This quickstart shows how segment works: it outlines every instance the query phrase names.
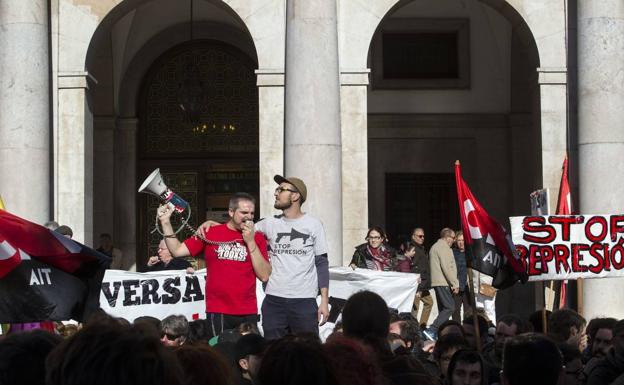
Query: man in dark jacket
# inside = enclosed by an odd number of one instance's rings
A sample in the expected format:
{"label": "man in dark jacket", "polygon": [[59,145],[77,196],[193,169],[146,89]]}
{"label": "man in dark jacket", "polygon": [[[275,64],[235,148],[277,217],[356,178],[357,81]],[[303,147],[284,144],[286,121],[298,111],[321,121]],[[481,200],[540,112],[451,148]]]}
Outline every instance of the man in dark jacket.
{"label": "man in dark jacket", "polygon": [[418,319],[418,314],[420,302],[423,302],[423,308],[419,323],[422,330],[426,328],[433,304],[433,298],[429,291],[431,288],[430,284],[429,263],[429,259],[428,254],[424,246],[425,236],[423,228],[415,228],[412,233],[411,241],[415,246],[415,254],[412,260],[412,273],[420,274],[420,283],[418,287],[412,310],[412,314],[415,319]]}
{"label": "man in dark jacket", "polygon": [[606,357],[600,359],[593,365],[589,365],[585,368],[587,375],[587,385],[620,385],[624,384],[624,320],[620,320],[615,325],[613,329],[613,348],[607,352]]}
{"label": "man in dark jacket", "polygon": [[463,303],[464,311],[463,309],[464,314],[471,312],[472,306],[472,302],[467,283],[467,264],[466,260],[464,239],[462,230],[456,233],[455,246],[454,244],[453,252],[456,264],[460,290],[458,295],[454,295],[455,305],[455,310],[452,316],[453,321],[461,322],[461,308]]}
{"label": "man in dark jacket", "polygon": [[[147,271],[181,270],[184,269],[192,269],[191,264],[186,260],[182,258],[173,258],[164,240],[161,240],[158,249],[157,256],[153,256],[148,259],[147,266]],[[192,273],[192,270],[187,272]]]}

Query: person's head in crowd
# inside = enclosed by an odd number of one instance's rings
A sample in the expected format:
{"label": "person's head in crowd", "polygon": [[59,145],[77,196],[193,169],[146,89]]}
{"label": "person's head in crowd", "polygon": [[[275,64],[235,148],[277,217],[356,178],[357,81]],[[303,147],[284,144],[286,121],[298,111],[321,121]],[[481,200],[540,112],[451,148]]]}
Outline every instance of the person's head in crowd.
{"label": "person's head in crowd", "polygon": [[198,319],[190,322],[189,323],[188,343],[207,342],[209,341],[211,335],[208,324],[207,320],[203,319]]}
{"label": "person's head in crowd", "polygon": [[624,318],[615,324],[613,328],[613,336],[612,343],[615,354],[620,357],[624,357]]}
{"label": "person's head in crowd", "polygon": [[203,343],[196,344],[188,344],[172,349],[183,371],[183,385],[235,385],[236,381],[230,365],[228,365],[223,357],[207,344]]}
{"label": "person's head in crowd", "polygon": [[465,243],[464,238],[463,231],[460,230],[456,232],[455,239],[455,246],[459,251],[464,252],[465,250]]}
{"label": "person's head in crowd", "polygon": [[390,346],[390,349],[394,352],[396,352],[399,348],[402,352],[406,348],[406,344],[399,334],[395,333],[389,333],[387,339]]}
{"label": "person's head in crowd", "polygon": [[369,347],[358,341],[341,335],[337,335],[325,343],[322,348],[327,358],[329,356],[329,364],[336,376],[340,385],[382,385],[382,372]]}
{"label": "person's head in crowd", "polygon": [[545,318],[547,330],[549,330],[549,318],[552,313],[550,310],[545,310],[541,309],[543,310],[538,310],[530,314],[529,318],[529,322],[532,326],[533,332],[538,333],[544,333],[544,312],[545,314]]}
{"label": "person's head in crowd", "polygon": [[423,229],[418,227],[412,230],[411,241],[415,244],[419,246],[423,246],[424,244],[425,238],[425,234]]}
{"label": "person's head in crowd", "polygon": [[174,258],[168,248],[164,239],[161,239],[158,246],[157,253],[159,259],[162,263],[166,265],[167,264]]}
{"label": "person's head in crowd", "polygon": [[456,235],[454,230],[449,228],[443,228],[440,232],[440,239],[446,242],[450,248],[453,244],[455,240]]}
{"label": "person's head in crowd", "polygon": [[527,333],[513,337],[506,342],[503,353],[503,358],[501,376],[501,385],[555,385],[559,384],[560,377],[563,376],[563,362],[562,355],[553,340],[541,334],[533,333]]}
{"label": "person's head in crowd", "polygon": [[253,383],[257,383],[257,376],[263,354],[267,344],[264,338],[257,334],[252,333],[243,336],[235,343],[235,357],[237,366],[243,378],[252,381]]}
{"label": "person's head in crowd", "polygon": [[505,343],[508,339],[520,334],[522,334],[530,331],[530,325],[519,317],[513,314],[508,314],[500,317],[496,326],[495,339],[495,351],[498,356],[502,357],[503,348]]}
{"label": "person's head in crowd", "polygon": [[421,337],[419,324],[416,320],[410,319],[411,320],[399,321],[398,324],[398,334],[405,343],[405,348],[409,351],[414,351],[417,349],[421,349],[423,344]]}
{"label": "person's head in crowd", "polygon": [[386,237],[385,231],[379,226],[373,226],[368,229],[365,239],[369,247],[376,249],[383,245],[385,243]]}
{"label": "person's head in crowd", "polygon": [[548,335],[556,341],[559,342],[565,342],[576,347],[581,351],[585,349],[587,341],[587,338],[585,332],[586,321],[582,316],[575,311],[570,309],[557,309],[549,316],[549,322]]}
{"label": "person's head in crowd", "polygon": [[461,324],[457,321],[449,319],[441,324],[438,330],[438,336],[440,337],[449,334],[454,334],[459,335],[465,338],[466,336]]}
{"label": "person's head in crowd", "polygon": [[69,226],[65,225],[60,225],[62,226],[57,227],[54,231],[68,238],[72,239],[73,237],[73,232],[71,228]]}
{"label": "person's head in crowd", "polygon": [[5,385],[43,385],[45,382],[45,363],[47,355],[62,341],[62,337],[43,330],[37,329],[31,331],[15,333],[7,336],[0,340],[0,384]]}
{"label": "person's head in crowd", "polygon": [[99,239],[100,245],[98,246],[105,251],[111,251],[113,248],[113,244],[112,237],[110,234],[106,233],[101,233]]}
{"label": "person's head in crowd", "polygon": [[145,327],[145,329],[151,329],[154,331],[155,335],[160,336],[161,326],[161,322],[158,318],[151,316],[141,316],[136,318],[133,322],[134,326],[146,325],[150,325]]}
{"label": "person's head in crowd", "polygon": [[[472,349],[477,349],[477,334],[474,325],[474,318],[472,314],[466,314],[462,322],[462,326],[466,340]],[[484,317],[479,314],[477,314],[478,329],[479,333],[480,345],[482,348],[487,342],[488,334],[488,330],[489,326],[487,321]]]}
{"label": "person's head in crowd", "polygon": [[487,384],[486,377],[486,373],[481,355],[477,351],[471,350],[463,349],[457,351],[452,357],[448,369],[448,381],[449,385],[483,385]]}
{"label": "person's head in crowd", "polygon": [[48,221],[43,224],[43,226],[51,230],[56,230],[59,226],[59,224],[55,221]]}
{"label": "person's head in crowd", "polygon": [[245,322],[240,324],[238,328],[237,327],[238,331],[241,335],[254,334],[260,334],[257,325],[254,323],[252,323]]}
{"label": "person's head in crowd", "polygon": [[354,294],[348,299],[343,308],[342,319],[343,331],[346,336],[362,339],[369,335],[373,335],[385,339],[387,336],[389,328],[389,312],[386,304],[382,297],[377,294],[370,291],[361,291]]}
{"label": "person's head in crowd", "polygon": [[189,333],[189,323],[185,316],[181,315],[171,315],[161,320],[161,341],[163,345],[172,347],[183,345],[187,340]]}
{"label": "person's head in crowd", "polygon": [[411,260],[415,255],[416,253],[416,247],[417,247],[414,243],[410,242],[405,242],[401,244],[401,248],[403,255]]}
{"label": "person's head in crowd", "polygon": [[584,367],[582,361],[582,355],[579,350],[565,343],[559,343],[558,347],[562,354],[564,367],[563,385],[579,385],[584,384],[585,378]]}
{"label": "person's head in crowd", "polygon": [[469,347],[464,337],[456,334],[447,334],[439,337],[435,344],[432,355],[440,370],[442,377],[446,378],[450,361],[455,352],[462,349],[468,349]]}
{"label": "person's head in crowd", "polygon": [[613,318],[593,318],[588,324],[586,330],[588,337],[588,345],[592,357],[601,357],[606,355],[608,351],[612,346],[613,332],[613,328],[617,320]]}
{"label": "person's head in crowd", "polygon": [[46,361],[46,385],[140,385],[144,384],[157,385],[181,385],[182,372],[173,351],[163,346],[156,337],[137,332],[134,326],[124,325],[109,317],[108,321],[101,319],[96,322],[91,322],[71,338],[66,340],[50,353]]}
{"label": "person's head in crowd", "polygon": [[323,352],[321,344],[304,341],[291,337],[285,337],[271,343],[264,353],[258,372],[259,385],[339,385],[329,360]]}

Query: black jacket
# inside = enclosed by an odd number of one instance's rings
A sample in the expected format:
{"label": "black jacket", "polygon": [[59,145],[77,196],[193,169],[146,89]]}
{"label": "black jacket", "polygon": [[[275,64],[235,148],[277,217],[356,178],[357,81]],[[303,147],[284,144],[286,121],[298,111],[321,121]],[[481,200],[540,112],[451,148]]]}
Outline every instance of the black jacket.
{"label": "black jacket", "polygon": [[180,270],[185,269],[192,266],[189,262],[183,258],[174,258],[166,265],[161,261],[152,266],[148,266],[148,271],[154,271],[175,270]]}
{"label": "black jacket", "polygon": [[607,354],[606,357],[600,359],[596,364],[586,368],[587,374],[587,385],[608,385],[614,383],[616,379],[620,380],[624,380],[623,378],[618,378],[624,374],[624,354],[617,354],[613,347]]}
{"label": "black jacket", "polygon": [[431,289],[430,282],[429,259],[428,254],[424,247],[417,244],[415,244],[415,254],[412,260],[412,273],[416,273],[420,274],[421,282],[418,287],[418,291],[428,290]]}
{"label": "black jacket", "polygon": [[[368,267],[365,260],[373,261],[373,258],[368,250],[368,243],[364,243],[357,246],[353,255],[350,265],[354,264],[359,268],[367,269]],[[389,263],[387,271],[396,271],[397,259],[397,254],[395,249],[385,244],[379,247],[384,249],[380,250],[385,256],[389,258]]]}

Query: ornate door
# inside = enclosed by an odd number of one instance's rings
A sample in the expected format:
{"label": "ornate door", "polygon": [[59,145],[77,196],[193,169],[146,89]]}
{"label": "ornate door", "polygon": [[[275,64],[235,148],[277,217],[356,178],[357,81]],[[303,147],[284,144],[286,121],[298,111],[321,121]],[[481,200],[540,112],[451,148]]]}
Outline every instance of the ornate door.
{"label": "ornate door", "polygon": [[[196,40],[173,48],[156,60],[144,79],[140,102],[140,127],[138,137],[138,175],[145,178],[154,168],[160,168],[166,184],[191,204],[191,225],[196,226],[208,218],[226,220],[228,197],[234,192],[243,191],[258,195],[258,93],[254,71],[257,66],[251,58],[235,47],[221,42],[209,40]],[[156,198],[141,193],[138,198],[137,265],[141,271],[147,258],[156,252],[160,234],[153,232],[157,202]],[[192,234],[184,229],[178,236],[181,241]],[[174,228],[180,225],[177,219]]]}

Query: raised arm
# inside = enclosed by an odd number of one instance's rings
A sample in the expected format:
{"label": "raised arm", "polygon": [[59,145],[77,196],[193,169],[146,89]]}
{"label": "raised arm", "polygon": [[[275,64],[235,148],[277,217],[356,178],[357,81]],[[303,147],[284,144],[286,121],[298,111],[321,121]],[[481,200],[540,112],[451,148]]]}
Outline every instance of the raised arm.
{"label": "raised arm", "polygon": [[158,209],[158,218],[161,224],[163,230],[165,242],[167,246],[173,257],[183,257],[191,255],[190,252],[185,244],[179,241],[174,233],[170,220],[171,216],[173,212],[173,208],[169,205],[161,205]]}

